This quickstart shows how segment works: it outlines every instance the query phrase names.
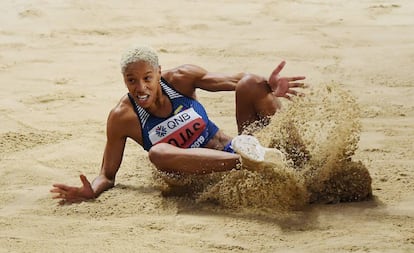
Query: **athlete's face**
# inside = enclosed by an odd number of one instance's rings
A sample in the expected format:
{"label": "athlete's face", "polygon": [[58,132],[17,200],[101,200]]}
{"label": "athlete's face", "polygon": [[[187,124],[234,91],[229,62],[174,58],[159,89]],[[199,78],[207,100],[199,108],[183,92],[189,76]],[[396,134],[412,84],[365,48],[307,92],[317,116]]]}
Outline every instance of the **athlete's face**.
{"label": "athlete's face", "polygon": [[123,73],[124,81],[130,93],[134,98],[138,105],[144,108],[148,108],[155,102],[160,90],[160,86],[159,82],[161,75],[161,71],[160,67],[155,68],[148,63],[143,61],[138,61],[140,62],[135,62],[128,65]]}

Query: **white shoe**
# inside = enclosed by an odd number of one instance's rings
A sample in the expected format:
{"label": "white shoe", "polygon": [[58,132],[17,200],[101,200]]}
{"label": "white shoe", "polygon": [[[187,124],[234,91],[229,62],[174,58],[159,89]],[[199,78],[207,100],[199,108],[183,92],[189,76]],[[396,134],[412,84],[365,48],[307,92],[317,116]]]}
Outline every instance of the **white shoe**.
{"label": "white shoe", "polygon": [[262,168],[271,167],[271,168],[278,167],[285,163],[285,157],[283,153],[279,150],[274,148],[267,148],[262,146],[258,140],[254,136],[248,135],[239,135],[232,140],[231,145],[233,150],[241,156],[242,166],[250,170],[257,170]]}

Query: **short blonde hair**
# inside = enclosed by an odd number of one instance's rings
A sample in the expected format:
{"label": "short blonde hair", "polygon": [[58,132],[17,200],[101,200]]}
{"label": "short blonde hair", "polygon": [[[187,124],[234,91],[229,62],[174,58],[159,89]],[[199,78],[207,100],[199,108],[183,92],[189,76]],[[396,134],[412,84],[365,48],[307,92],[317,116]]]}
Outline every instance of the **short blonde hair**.
{"label": "short blonde hair", "polygon": [[120,65],[122,73],[124,73],[126,68],[129,64],[141,61],[147,62],[148,63],[155,68],[159,68],[158,57],[156,51],[152,48],[148,46],[144,45],[134,45],[126,50],[122,56],[121,59]]}

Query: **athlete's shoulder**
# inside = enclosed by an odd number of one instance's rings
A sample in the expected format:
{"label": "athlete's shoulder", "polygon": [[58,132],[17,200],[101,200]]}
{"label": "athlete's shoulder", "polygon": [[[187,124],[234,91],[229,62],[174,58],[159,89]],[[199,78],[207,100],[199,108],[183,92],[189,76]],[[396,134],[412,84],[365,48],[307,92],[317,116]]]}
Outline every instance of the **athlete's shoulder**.
{"label": "athlete's shoulder", "polygon": [[113,109],[110,111],[107,122],[107,133],[108,141],[119,138],[125,138],[129,137],[133,139],[142,146],[142,139],[140,127],[140,123],[132,105],[127,95],[124,95]]}
{"label": "athlete's shoulder", "polygon": [[171,86],[178,91],[186,96],[196,98],[195,92],[196,88],[196,83],[200,80],[206,75],[207,71],[201,67],[191,64],[185,64],[172,69],[167,70],[162,72],[162,76],[168,83]]}
{"label": "athlete's shoulder", "polygon": [[116,105],[111,109],[108,120],[115,121],[119,123],[126,123],[126,121],[131,121],[131,119],[135,119],[136,122],[136,116],[132,105],[129,99],[128,95],[124,95]]}

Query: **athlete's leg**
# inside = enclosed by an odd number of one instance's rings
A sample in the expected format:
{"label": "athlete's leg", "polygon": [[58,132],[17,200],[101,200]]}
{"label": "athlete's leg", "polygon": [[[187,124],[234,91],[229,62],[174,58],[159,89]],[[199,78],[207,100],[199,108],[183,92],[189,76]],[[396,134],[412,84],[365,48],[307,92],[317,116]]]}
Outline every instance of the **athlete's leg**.
{"label": "athlete's leg", "polygon": [[230,170],[236,167],[240,162],[240,155],[206,148],[191,148],[187,149],[179,148],[169,144],[161,143],[152,147],[149,151],[149,159],[160,171],[184,174],[203,174]]}
{"label": "athlete's leg", "polygon": [[266,122],[267,117],[274,115],[276,111],[280,108],[280,102],[271,92],[266,80],[261,77],[253,75],[247,75],[238,82],[236,89],[236,116],[239,135],[252,123],[257,121],[262,122]]}

